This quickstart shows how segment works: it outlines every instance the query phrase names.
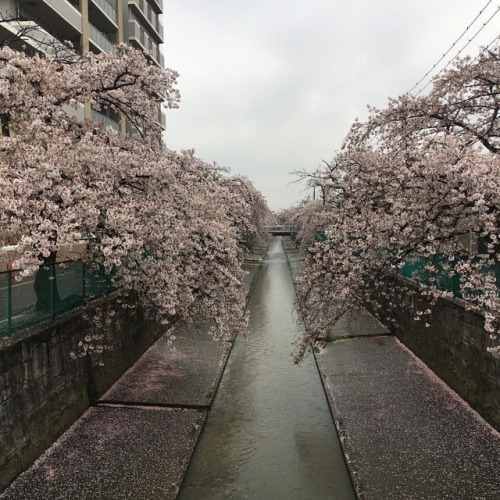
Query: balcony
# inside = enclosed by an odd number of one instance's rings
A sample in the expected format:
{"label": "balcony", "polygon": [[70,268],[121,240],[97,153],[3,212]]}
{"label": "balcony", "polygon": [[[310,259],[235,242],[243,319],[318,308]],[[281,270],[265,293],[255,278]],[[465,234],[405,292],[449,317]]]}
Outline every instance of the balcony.
{"label": "balcony", "polygon": [[68,0],[19,0],[19,6],[24,17],[32,20],[36,19],[42,28],[53,35],[58,39],[62,41],[68,40],[74,42],[78,47],[81,34],[82,21],[81,14]]}
{"label": "balcony", "polygon": [[95,25],[97,29],[104,32],[115,31],[118,29],[118,17],[116,9],[112,2],[109,0],[90,0],[89,5],[89,19],[91,23]]}
{"label": "balcony", "polygon": [[163,67],[164,59],[156,42],[151,39],[140,24],[134,20],[129,20],[129,31],[128,29],[129,40],[132,45],[141,50],[155,63],[162,67]]}
{"label": "balcony", "polygon": [[91,111],[91,119],[94,121],[102,123],[106,128],[109,127],[113,128],[116,132],[120,133],[120,126],[118,122],[110,117],[100,112],[93,109]]}
{"label": "balcony", "polygon": [[147,49],[146,38],[147,36],[142,28],[137,21],[130,20],[129,22],[128,37],[130,42],[135,45],[141,50],[146,51]]}
{"label": "balcony", "polygon": [[115,45],[106,35],[96,28],[93,24],[89,23],[89,40],[90,42],[98,52],[104,52],[108,53],[115,54]]}
{"label": "balcony", "polygon": [[[147,30],[149,35],[158,43],[163,43],[164,33],[163,25],[160,23],[158,15],[145,0],[129,0],[129,4],[133,9],[133,15],[139,23],[143,25],[144,29]],[[133,18],[129,20],[134,20]]]}
{"label": "balcony", "polygon": [[35,52],[58,58],[62,60],[71,61],[76,57],[76,52],[43,29],[40,25],[32,21],[23,21],[19,20],[0,23],[2,30],[0,36],[5,39],[15,39],[18,34],[22,32],[22,36],[11,46],[17,50],[22,50],[30,54]]}
{"label": "balcony", "polygon": [[[163,12],[163,9],[162,0],[149,0],[149,3],[155,7],[157,13],[159,14]],[[130,3],[130,0],[129,1]]]}

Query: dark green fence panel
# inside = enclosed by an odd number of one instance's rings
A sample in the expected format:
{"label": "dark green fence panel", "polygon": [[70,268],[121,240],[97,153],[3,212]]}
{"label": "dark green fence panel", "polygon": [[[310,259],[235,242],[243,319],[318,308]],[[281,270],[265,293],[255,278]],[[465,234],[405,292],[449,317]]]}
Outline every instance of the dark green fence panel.
{"label": "dark green fence panel", "polygon": [[71,310],[89,300],[103,296],[116,290],[109,275],[105,273],[102,266],[89,266],[80,261],[72,261],[48,266],[41,266],[36,274],[26,277],[21,277],[19,271],[8,271],[0,273],[0,338],[9,336],[19,330],[29,327],[46,320],[53,319],[58,315]]}
{"label": "dark green fence panel", "polygon": [[84,264],[80,261],[74,261],[55,266],[55,287],[54,294],[56,298],[55,305],[57,314],[70,310],[84,303],[85,299],[84,274]]}
{"label": "dark green fence panel", "polygon": [[107,294],[117,290],[113,287],[111,277],[105,273],[103,267],[99,266],[84,264],[83,270],[84,276],[85,295],[89,298],[96,298]]}
{"label": "dark green fence panel", "polygon": [[6,272],[0,274],[0,338],[7,335],[10,330],[10,295],[11,291],[10,284],[10,273]]}
{"label": "dark green fence panel", "polygon": [[420,255],[414,255],[407,258],[404,263],[404,266],[398,269],[399,273],[404,276],[411,279],[422,282],[425,278],[425,273],[424,269],[425,261]]}
{"label": "dark green fence panel", "polygon": [[[441,290],[452,292],[455,297],[463,298],[460,288],[461,275],[457,272],[448,273],[444,271],[444,264],[456,266],[460,260],[449,262],[445,256],[441,254],[436,254],[431,260],[432,264],[437,268],[433,273],[425,270],[426,259],[419,255],[413,255],[407,258],[403,267],[398,270],[399,274],[423,284],[430,285],[433,279],[435,284]],[[481,271],[485,274],[490,272],[494,272],[496,277],[496,284],[500,289],[500,262],[493,263],[486,261]],[[480,257],[476,257],[473,261],[478,262]]]}
{"label": "dark green fence panel", "polygon": [[52,267],[44,266],[39,272],[32,276],[24,277],[20,277],[17,271],[11,272],[12,282],[11,287],[12,293],[11,305],[12,303],[11,312],[12,324],[10,333],[45,320],[52,318],[54,302],[52,282],[53,284]]}

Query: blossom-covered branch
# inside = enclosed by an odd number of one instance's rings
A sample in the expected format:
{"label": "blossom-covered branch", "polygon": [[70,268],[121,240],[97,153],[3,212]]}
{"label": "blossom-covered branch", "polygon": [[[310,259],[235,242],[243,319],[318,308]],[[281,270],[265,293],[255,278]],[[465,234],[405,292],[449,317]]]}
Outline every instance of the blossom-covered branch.
{"label": "blossom-covered branch", "polygon": [[[85,249],[81,256],[84,260],[102,268],[114,285],[166,325],[177,321],[206,322],[212,325],[214,336],[224,336],[233,328],[244,326],[244,301],[241,285],[243,276],[241,239],[236,226],[241,225],[246,234],[260,235],[266,203],[247,180],[235,178],[195,157],[192,151],[178,153],[167,150],[161,144],[157,112],[161,101],[170,107],[178,106],[179,94],[176,88],[177,73],[148,64],[142,53],[121,45],[116,54],[89,55],[67,64],[48,57],[31,56],[0,48],[0,105],[11,132],[10,137],[0,137],[0,232],[2,241],[16,241],[20,257],[16,264],[25,276],[54,261],[58,250],[84,243]],[[124,136],[95,122],[78,119],[72,111],[89,105],[96,110],[109,109],[123,114],[140,133]],[[236,201],[243,192],[245,201],[236,208]]]}
{"label": "blossom-covered branch", "polygon": [[[329,189],[323,203],[308,203],[293,214],[307,258],[300,282],[298,304],[307,328],[301,351],[331,325],[345,311],[357,303],[368,304],[385,322],[395,319],[390,310],[381,310],[377,298],[385,294],[385,275],[418,260],[429,279],[419,285],[419,292],[427,297],[431,306],[439,297],[450,297],[451,293],[438,287],[437,277],[459,277],[459,295],[466,301],[465,306],[484,314],[486,331],[491,333],[493,347],[499,327],[500,303],[495,269],[500,258],[500,159],[498,155],[500,132],[498,119],[500,83],[500,51],[481,52],[477,59],[465,58],[435,80],[429,95],[421,97],[406,95],[390,100],[386,109],[371,109],[367,122],[355,122],[340,151],[330,164],[336,168],[318,170],[309,178]],[[486,245],[481,257],[472,250],[478,240]],[[430,313],[430,309],[415,312],[416,321]],[[394,308],[398,306],[396,293],[391,295]],[[313,238],[320,231],[323,238]]]}

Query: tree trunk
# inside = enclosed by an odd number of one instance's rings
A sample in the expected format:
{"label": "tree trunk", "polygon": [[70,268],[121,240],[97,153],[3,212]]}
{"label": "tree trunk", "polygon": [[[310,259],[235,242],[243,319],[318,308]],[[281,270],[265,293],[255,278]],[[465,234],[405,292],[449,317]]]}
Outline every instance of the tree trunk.
{"label": "tree trunk", "polygon": [[39,268],[35,276],[34,285],[37,301],[36,300],[35,310],[41,312],[49,312],[54,310],[60,302],[60,297],[58,293],[56,280],[51,278],[55,275],[54,270],[56,262],[57,252],[52,252],[48,257],[44,258],[44,262]]}

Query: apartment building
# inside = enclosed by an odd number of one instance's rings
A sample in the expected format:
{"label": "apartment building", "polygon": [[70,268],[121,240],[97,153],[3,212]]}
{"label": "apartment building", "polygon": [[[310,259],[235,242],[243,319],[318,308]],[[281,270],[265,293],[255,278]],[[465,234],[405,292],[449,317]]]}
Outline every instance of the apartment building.
{"label": "apartment building", "polygon": [[[30,35],[18,43],[23,50],[47,52],[67,50],[68,43],[77,53],[85,54],[91,51],[97,53],[113,53],[116,44],[126,42],[145,53],[154,64],[164,67],[164,59],[159,46],[164,42],[163,27],[160,18],[163,0],[0,0],[0,39],[8,39],[21,30],[28,30]],[[99,113],[94,110],[84,109],[82,117],[96,119],[125,133],[126,126],[114,113]],[[164,114],[159,109],[159,122],[164,126]]]}

